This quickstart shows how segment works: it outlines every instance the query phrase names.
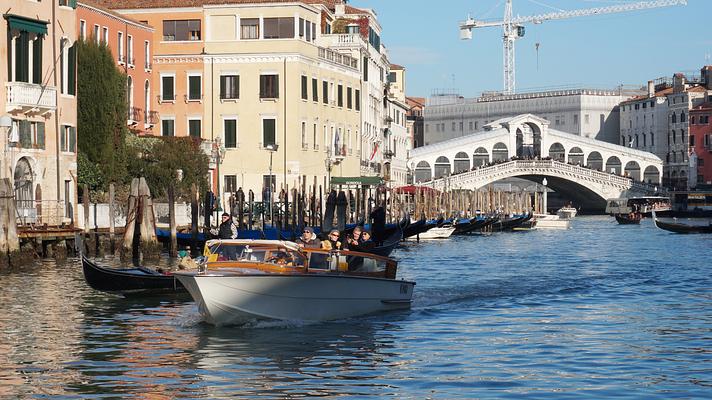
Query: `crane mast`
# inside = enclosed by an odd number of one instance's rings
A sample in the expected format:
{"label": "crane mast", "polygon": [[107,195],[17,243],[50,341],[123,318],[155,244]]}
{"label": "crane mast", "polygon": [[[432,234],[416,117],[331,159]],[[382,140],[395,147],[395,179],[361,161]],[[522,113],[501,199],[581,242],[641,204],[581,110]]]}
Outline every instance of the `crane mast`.
{"label": "crane mast", "polygon": [[682,5],[686,5],[688,0],[668,0],[646,1],[602,7],[564,11],[520,17],[513,17],[512,0],[506,0],[503,21],[477,21],[469,17],[465,22],[460,23],[460,39],[472,39],[472,29],[497,26],[503,26],[503,64],[504,94],[511,94],[515,93],[515,41],[524,36],[525,28],[523,24],[528,23],[538,24],[548,20],[552,20],[633,11],[655,8]]}

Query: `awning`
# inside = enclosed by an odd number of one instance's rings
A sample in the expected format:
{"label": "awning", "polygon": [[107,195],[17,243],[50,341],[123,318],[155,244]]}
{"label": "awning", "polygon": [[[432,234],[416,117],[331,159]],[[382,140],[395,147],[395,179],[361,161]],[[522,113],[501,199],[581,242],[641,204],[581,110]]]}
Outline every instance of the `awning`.
{"label": "awning", "polygon": [[45,35],[47,34],[47,21],[37,20],[17,15],[11,14],[7,14],[3,16],[8,22],[10,29],[35,33]]}
{"label": "awning", "polygon": [[395,193],[415,194],[419,189],[421,193],[441,193],[437,190],[429,187],[423,186],[419,186],[409,185],[407,186],[403,186],[393,189]]}
{"label": "awning", "polygon": [[383,182],[382,178],[377,176],[361,176],[357,177],[331,177],[331,185],[371,186],[377,186],[382,184]]}

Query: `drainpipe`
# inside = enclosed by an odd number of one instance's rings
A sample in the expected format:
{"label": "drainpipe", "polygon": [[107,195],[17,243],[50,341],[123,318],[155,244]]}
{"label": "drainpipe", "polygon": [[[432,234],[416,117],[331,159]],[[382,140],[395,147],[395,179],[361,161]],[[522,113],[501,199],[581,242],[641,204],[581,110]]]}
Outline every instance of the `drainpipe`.
{"label": "drainpipe", "polygon": [[284,135],[283,156],[283,185],[286,185],[287,179],[287,115],[287,58],[285,55],[283,68],[284,84],[284,91],[283,106],[284,120],[283,125]]}

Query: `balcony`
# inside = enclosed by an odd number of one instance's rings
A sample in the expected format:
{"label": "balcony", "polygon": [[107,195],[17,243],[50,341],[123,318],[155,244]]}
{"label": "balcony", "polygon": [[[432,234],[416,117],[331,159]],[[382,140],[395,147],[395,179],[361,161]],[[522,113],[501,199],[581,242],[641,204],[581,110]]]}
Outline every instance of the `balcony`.
{"label": "balcony", "polygon": [[44,114],[56,110],[57,106],[57,91],[55,87],[46,86],[44,87],[38,84],[34,84],[22,82],[6,82],[6,111],[22,110],[23,112],[34,111]]}
{"label": "balcony", "polygon": [[147,71],[151,71],[153,67],[152,63],[147,61],[144,65],[144,69]]}
{"label": "balcony", "polygon": [[320,37],[325,41],[327,46],[333,48],[349,49],[360,48],[367,49],[367,44],[359,34],[353,33],[346,34],[325,34]]}
{"label": "balcony", "polygon": [[129,107],[128,112],[128,124],[131,125],[135,124],[141,121],[141,119],[142,109],[141,109],[137,107]]}
{"label": "balcony", "polygon": [[156,111],[145,111],[144,114],[145,119],[145,123],[151,125],[155,125],[158,123],[159,119],[159,113]]}
{"label": "balcony", "polygon": [[347,55],[345,55],[329,49],[320,47],[319,50],[319,58],[338,64],[342,65],[355,70],[359,70],[359,63],[357,59]]}

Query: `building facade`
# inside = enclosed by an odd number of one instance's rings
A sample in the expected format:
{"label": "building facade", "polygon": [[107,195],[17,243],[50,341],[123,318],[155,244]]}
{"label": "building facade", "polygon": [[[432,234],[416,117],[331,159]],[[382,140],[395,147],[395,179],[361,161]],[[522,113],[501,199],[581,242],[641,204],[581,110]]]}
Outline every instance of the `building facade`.
{"label": "building facade", "polygon": [[467,99],[452,93],[437,94],[429,98],[425,112],[424,133],[424,145],[459,137],[481,130],[485,125],[499,119],[527,113],[538,115],[550,121],[554,129],[598,140],[614,143],[618,143],[619,131],[619,114],[618,103],[639,92],[626,92],[618,90],[573,89],[508,95],[496,94],[487,94],[477,98]]}
{"label": "building facade", "polygon": [[407,114],[407,128],[411,142],[411,148],[416,148],[424,145],[424,113],[426,98],[406,96],[406,102],[409,108]]}
{"label": "building facade", "polygon": [[652,153],[665,161],[668,151],[668,106],[667,95],[672,92],[672,85],[664,79],[660,79],[656,82],[648,81],[648,94],[623,101],[620,105],[620,134],[619,145]]}
{"label": "building facade", "polygon": [[11,130],[1,139],[2,163],[0,178],[9,178],[14,186],[20,223],[36,223],[57,226],[74,222],[77,201],[76,190],[77,169],[76,100],[76,3],[70,0],[56,0],[51,2],[17,1],[2,9],[4,13],[0,23],[0,57],[5,65],[0,71],[0,89],[4,92],[0,98],[0,114],[11,118]]}
{"label": "building facade", "polygon": [[690,112],[690,122],[689,126],[690,132],[690,147],[695,160],[694,165],[696,174],[695,184],[690,188],[694,188],[700,185],[712,185],[712,125],[709,120],[712,115],[712,98],[708,95],[706,102],[693,108]]}
{"label": "building facade", "polygon": [[128,111],[127,118],[127,124],[132,131],[139,134],[151,134],[158,121],[157,114],[154,110],[156,101],[153,95],[152,60],[153,35],[154,29],[146,24],[133,20],[113,11],[104,8],[90,1],[82,1],[77,4],[77,30],[79,37],[83,40],[92,40],[106,45],[110,50],[119,69],[126,75],[127,101]]}

